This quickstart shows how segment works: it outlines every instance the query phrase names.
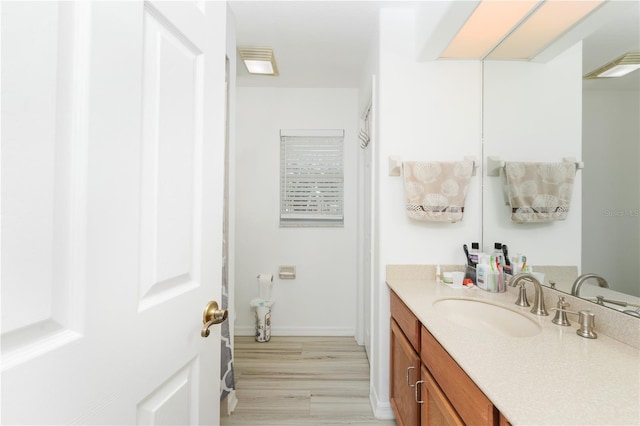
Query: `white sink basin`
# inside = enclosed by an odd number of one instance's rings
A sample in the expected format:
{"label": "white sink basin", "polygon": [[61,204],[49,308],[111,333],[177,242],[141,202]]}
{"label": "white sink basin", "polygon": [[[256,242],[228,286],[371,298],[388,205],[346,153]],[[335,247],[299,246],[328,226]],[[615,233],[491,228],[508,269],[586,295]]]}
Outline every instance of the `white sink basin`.
{"label": "white sink basin", "polygon": [[530,337],[539,334],[542,329],[540,325],[526,315],[497,304],[477,299],[447,298],[434,301],[433,306],[444,318],[453,323],[473,330],[514,337]]}

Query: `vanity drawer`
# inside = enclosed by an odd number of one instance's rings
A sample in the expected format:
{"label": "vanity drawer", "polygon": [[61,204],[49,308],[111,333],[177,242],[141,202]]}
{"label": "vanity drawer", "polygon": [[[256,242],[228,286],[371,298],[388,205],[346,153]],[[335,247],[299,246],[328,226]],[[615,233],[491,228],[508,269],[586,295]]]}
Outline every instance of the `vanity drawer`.
{"label": "vanity drawer", "polygon": [[420,323],[417,318],[395,293],[396,292],[390,291],[390,307],[391,315],[416,351],[420,351]]}
{"label": "vanity drawer", "polygon": [[422,365],[421,373],[422,385],[422,391],[421,398],[423,402],[421,405],[421,411],[422,425],[462,426],[464,426],[464,423],[457,413],[428,370]]}
{"label": "vanity drawer", "polygon": [[463,421],[468,425],[495,425],[498,421],[498,411],[491,402],[428,331],[425,327],[421,327],[421,345],[420,356],[422,361],[436,381]]}

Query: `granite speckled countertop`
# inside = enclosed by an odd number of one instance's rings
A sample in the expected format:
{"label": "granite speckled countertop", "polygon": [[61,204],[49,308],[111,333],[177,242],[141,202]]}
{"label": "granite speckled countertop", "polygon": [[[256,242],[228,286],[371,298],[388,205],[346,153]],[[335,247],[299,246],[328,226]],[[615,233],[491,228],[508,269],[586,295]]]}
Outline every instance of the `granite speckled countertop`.
{"label": "granite speckled countertop", "polygon": [[[576,335],[577,321],[571,316],[571,327],[562,327],[552,323],[553,312],[549,309],[556,306],[547,303],[550,316],[537,316],[514,304],[516,294],[511,287],[507,293],[489,293],[476,288],[453,289],[449,285],[438,283],[422,274],[407,273],[408,269],[391,269],[387,267],[387,284],[395,292],[509,421],[514,425],[640,425],[640,349],[611,338],[598,329],[598,317],[596,316],[597,339],[587,339]],[[531,337],[511,337],[483,331],[476,331],[447,321],[434,310],[432,305],[435,300],[452,297],[483,299],[523,313],[542,326],[541,334]],[[528,284],[529,302],[533,300],[533,289]],[[640,328],[640,323],[631,322],[624,324]]]}

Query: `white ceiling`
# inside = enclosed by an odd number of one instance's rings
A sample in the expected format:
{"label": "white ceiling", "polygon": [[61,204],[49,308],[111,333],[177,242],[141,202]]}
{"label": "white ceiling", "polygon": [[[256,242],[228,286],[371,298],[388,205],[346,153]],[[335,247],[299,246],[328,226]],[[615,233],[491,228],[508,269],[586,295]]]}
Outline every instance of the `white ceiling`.
{"label": "white ceiling", "polygon": [[[318,87],[323,88],[358,87],[362,77],[363,67],[377,32],[379,7],[417,8],[426,6],[429,1],[332,1],[328,0],[312,1],[233,1],[229,3],[236,20],[237,46],[260,46],[273,48],[280,72],[279,77],[249,75],[241,62],[238,62],[238,86],[298,87]],[[613,0],[620,5],[620,12],[607,24],[584,39],[583,68],[586,73],[630,50],[640,50],[640,0],[625,1]],[[640,71],[623,78],[586,83],[592,85],[607,85],[612,87],[633,86],[637,89],[640,85]]]}
{"label": "white ceiling", "polygon": [[250,76],[242,63],[238,62],[238,86],[310,87],[358,87],[363,67],[377,32],[379,7],[392,4],[396,7],[414,7],[419,2],[387,1],[326,1],[229,1],[230,6],[236,19],[237,46],[258,46],[273,47],[280,74],[280,77],[260,76]]}

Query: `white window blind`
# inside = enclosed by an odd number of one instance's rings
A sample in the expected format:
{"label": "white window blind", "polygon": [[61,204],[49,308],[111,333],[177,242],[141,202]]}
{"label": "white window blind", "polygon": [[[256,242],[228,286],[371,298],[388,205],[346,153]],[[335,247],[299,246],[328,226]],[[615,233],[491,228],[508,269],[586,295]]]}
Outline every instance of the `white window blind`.
{"label": "white window blind", "polygon": [[281,130],[280,135],[281,140],[280,211],[280,226],[343,226],[344,185],[343,164],[343,150],[344,130]]}

